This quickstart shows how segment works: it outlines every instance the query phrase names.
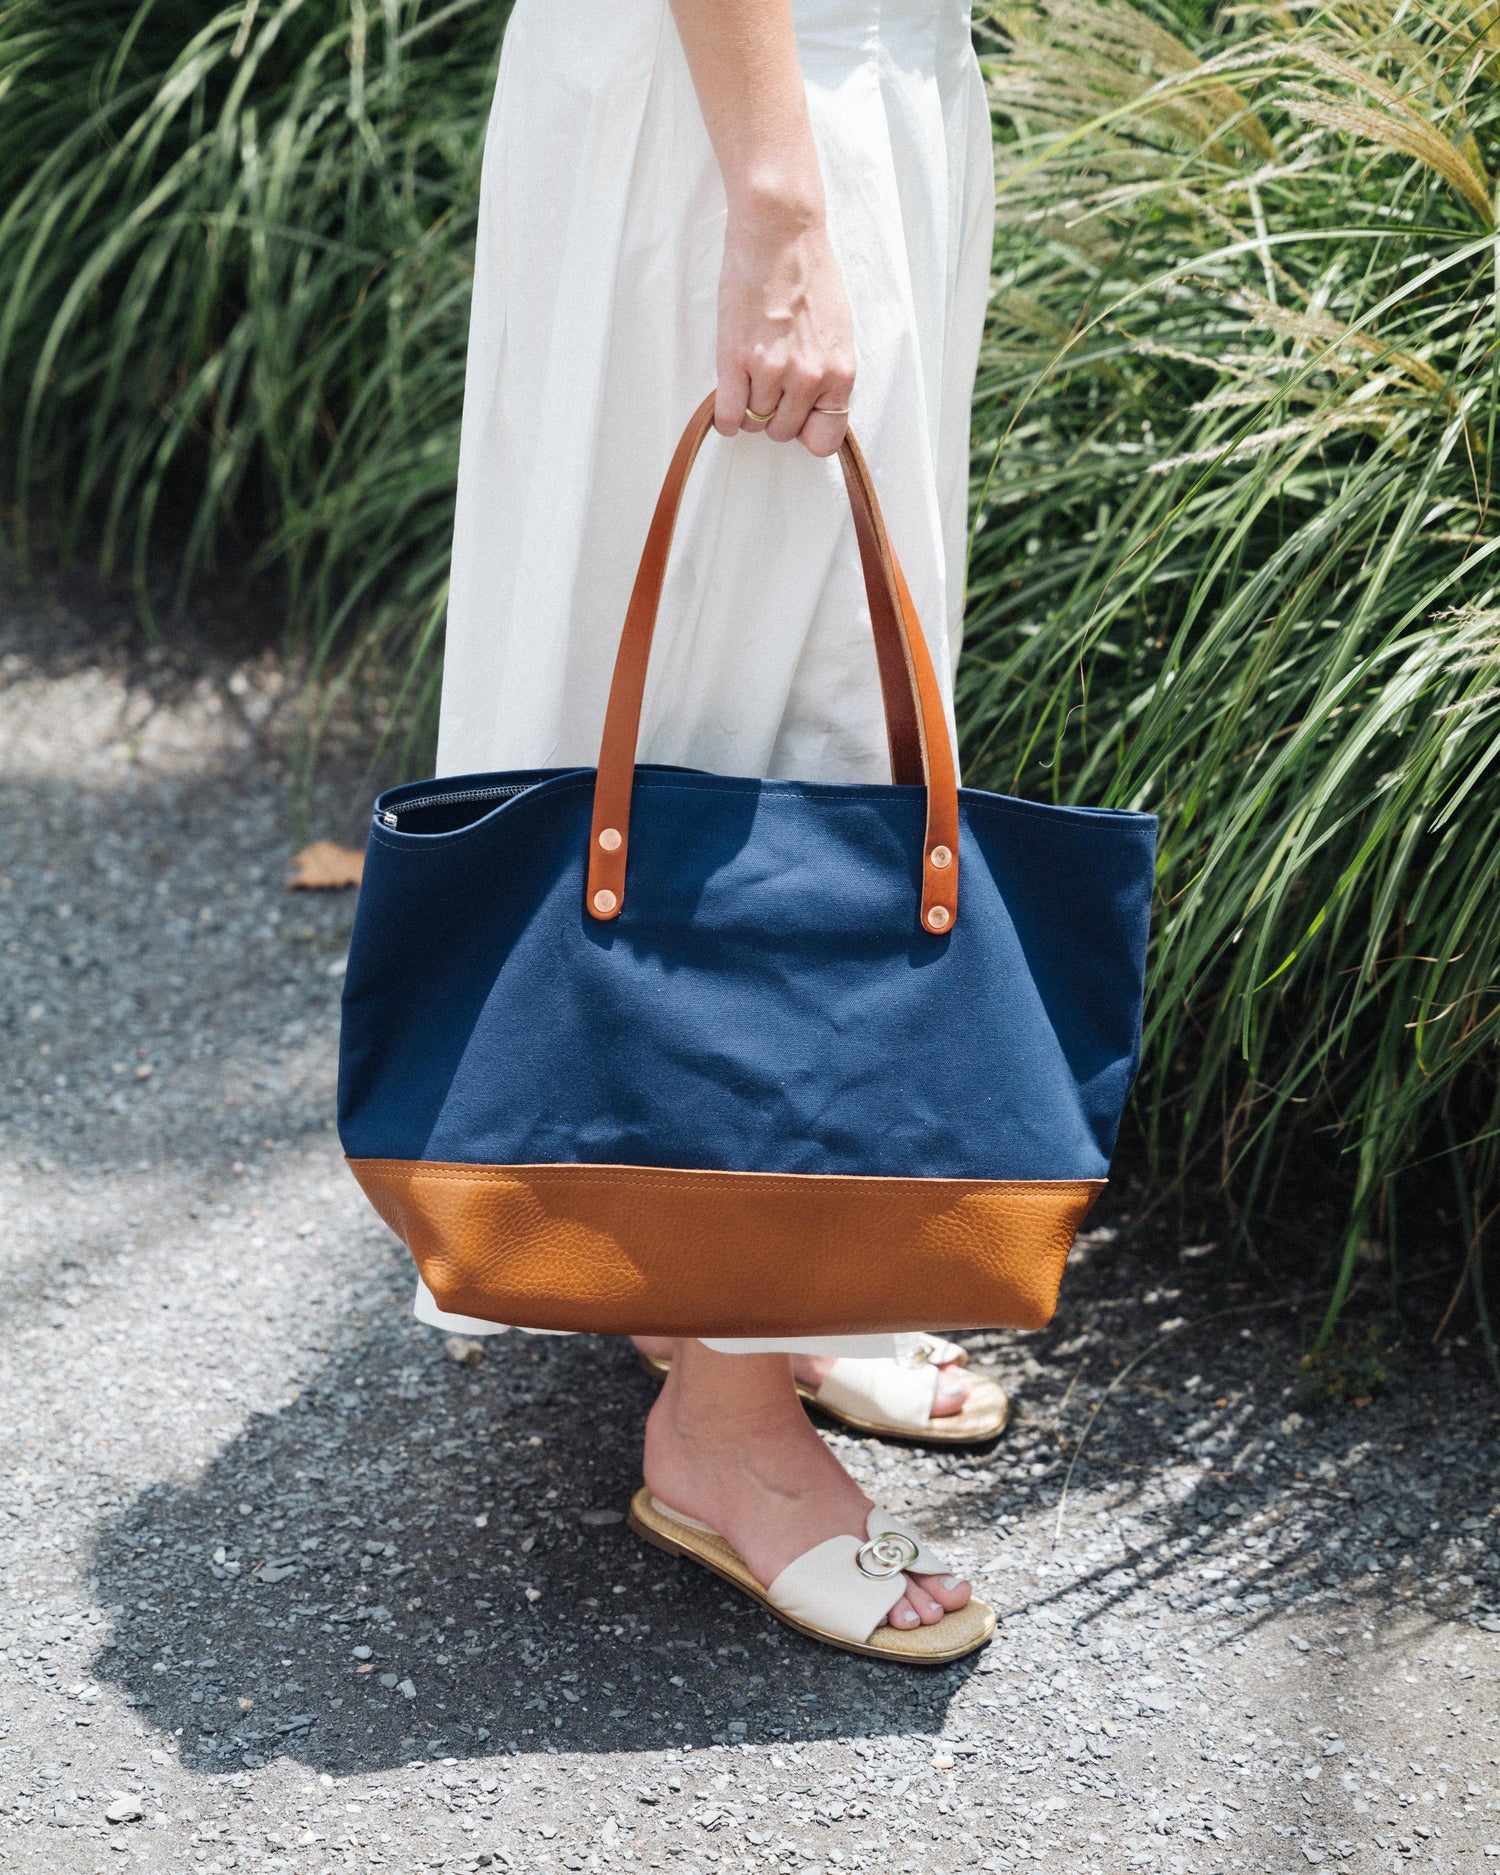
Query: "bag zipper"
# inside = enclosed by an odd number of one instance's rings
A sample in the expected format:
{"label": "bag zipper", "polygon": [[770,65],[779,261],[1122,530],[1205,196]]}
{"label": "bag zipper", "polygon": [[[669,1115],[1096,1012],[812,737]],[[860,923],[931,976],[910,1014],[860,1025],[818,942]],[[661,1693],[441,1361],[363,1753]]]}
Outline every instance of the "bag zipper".
{"label": "bag zipper", "polygon": [[400,810],[388,809],[382,811],[379,817],[382,827],[398,829],[398,812],[482,800],[500,800],[528,791],[535,783],[521,783],[492,788],[481,788],[453,791],[421,797],[403,802]]}

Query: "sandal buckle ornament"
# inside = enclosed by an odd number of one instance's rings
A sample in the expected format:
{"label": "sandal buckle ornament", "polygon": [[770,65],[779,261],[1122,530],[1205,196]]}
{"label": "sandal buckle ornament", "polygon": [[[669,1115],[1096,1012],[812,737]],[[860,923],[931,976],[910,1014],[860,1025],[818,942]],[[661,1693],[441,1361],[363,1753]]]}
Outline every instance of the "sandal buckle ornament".
{"label": "sandal buckle ornament", "polygon": [[886,1531],[864,1543],[856,1553],[855,1562],[862,1573],[873,1579],[887,1579],[907,1569],[915,1562],[919,1552],[919,1544],[904,1532]]}

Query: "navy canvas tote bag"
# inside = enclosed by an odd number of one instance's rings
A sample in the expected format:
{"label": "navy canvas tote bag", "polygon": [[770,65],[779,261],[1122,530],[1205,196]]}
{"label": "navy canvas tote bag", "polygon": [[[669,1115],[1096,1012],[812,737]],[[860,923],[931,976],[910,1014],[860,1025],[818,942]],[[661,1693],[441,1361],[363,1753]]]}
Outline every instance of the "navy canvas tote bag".
{"label": "navy canvas tote bag", "polygon": [[1049,1319],[1073,1233],[1101,1188],[1137,1059],[1154,852],[1154,816],[1037,804],[958,787],[941,692],[861,454],[851,437],[841,451],[871,612],[892,760],[891,784],[839,785],[735,777],[634,763],[647,661],[675,519],[688,472],[712,421],[712,397],[690,422],[664,481],[623,628],[597,768],[456,776],[392,789],[377,800],[343,992],[338,1127],[353,1172],[379,1213],[409,1247],[441,1309],[525,1327],[677,1335],[800,1335],[1041,1324]]}

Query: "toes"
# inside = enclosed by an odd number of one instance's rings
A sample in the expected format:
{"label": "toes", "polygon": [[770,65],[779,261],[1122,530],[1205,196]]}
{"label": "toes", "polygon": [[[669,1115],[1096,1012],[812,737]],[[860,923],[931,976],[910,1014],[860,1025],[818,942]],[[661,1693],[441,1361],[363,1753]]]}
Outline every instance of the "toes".
{"label": "toes", "polygon": [[905,1601],[914,1610],[922,1625],[931,1625],[942,1619],[946,1609],[923,1587],[919,1579],[908,1576]]}
{"label": "toes", "polygon": [[961,1608],[969,1601],[972,1591],[968,1582],[950,1575],[917,1576],[908,1576],[906,1594],[892,1608],[886,1618],[889,1625],[898,1630],[909,1631],[920,1625],[934,1625],[946,1614]]}
{"label": "toes", "polygon": [[908,1597],[919,1607],[916,1598],[919,1594],[932,1602],[939,1610],[939,1614],[958,1610],[967,1604],[972,1594],[971,1585],[964,1579],[944,1574],[908,1578],[916,1586],[908,1591]]}
{"label": "toes", "polygon": [[972,1387],[972,1381],[963,1369],[951,1366],[939,1369],[936,1392],[930,1414],[934,1418],[957,1415],[962,1412]]}

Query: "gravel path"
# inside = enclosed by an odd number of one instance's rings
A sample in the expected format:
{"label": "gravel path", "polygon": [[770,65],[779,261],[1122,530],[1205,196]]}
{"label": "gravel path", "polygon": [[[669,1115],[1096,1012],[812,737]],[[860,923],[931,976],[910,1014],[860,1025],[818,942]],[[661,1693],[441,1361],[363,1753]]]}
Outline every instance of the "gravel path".
{"label": "gravel path", "polygon": [[[1115,1871],[1500,1870],[1500,1574],[1495,1400],[1465,1353],[1409,1361],[1369,1406],[1314,1410],[1297,1391],[1301,1319],[1263,1301],[1226,1256],[1131,1219],[1143,1195],[1120,1189],[1083,1245],[1047,1334],[970,1336],[972,1353],[1016,1393],[1018,1423],[993,1449],[960,1456],[835,1437],[861,1482],[938,1536],[1002,1611],[1001,1636],[978,1661],[920,1677],[806,1645],[701,1574],[639,1547],[622,1524],[650,1389],[621,1342],[503,1337],[470,1366],[410,1319],[410,1266],[344,1174],[331,1127],[339,979],[353,895],[289,895],[276,670],[187,648],[132,663],[50,597],[0,598],[0,956],[0,1296],[0,1870],[75,1871],[585,1870],[752,1871]],[[357,838],[364,788],[321,800],[314,832]]]}

